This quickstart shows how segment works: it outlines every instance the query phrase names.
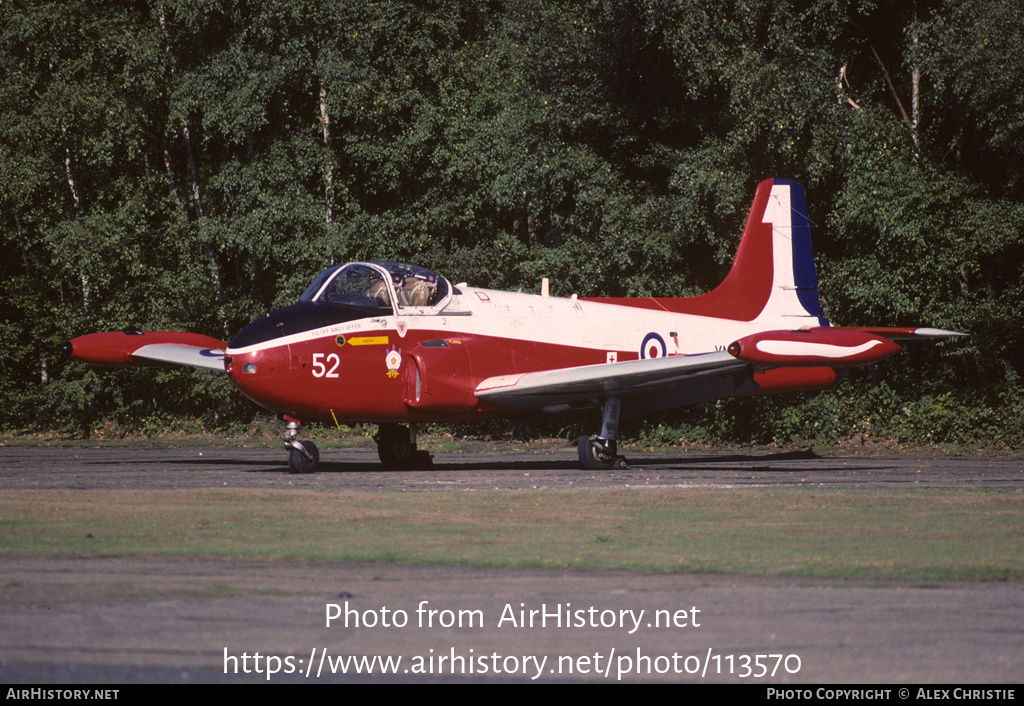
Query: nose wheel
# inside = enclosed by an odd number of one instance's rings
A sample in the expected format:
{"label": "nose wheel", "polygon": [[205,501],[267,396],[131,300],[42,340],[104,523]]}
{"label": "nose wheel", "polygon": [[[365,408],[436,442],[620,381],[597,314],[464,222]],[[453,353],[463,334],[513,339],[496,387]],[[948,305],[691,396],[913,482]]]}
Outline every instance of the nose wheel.
{"label": "nose wheel", "polygon": [[297,444],[300,448],[293,448],[289,449],[288,462],[290,473],[301,474],[313,473],[318,470],[319,462],[319,454],[318,449],[314,443],[310,441],[298,441]]}
{"label": "nose wheel", "polygon": [[319,465],[319,450],[312,441],[301,441],[297,440],[299,421],[289,419],[282,439],[288,449],[288,461],[289,471],[294,474],[307,474],[317,472]]}

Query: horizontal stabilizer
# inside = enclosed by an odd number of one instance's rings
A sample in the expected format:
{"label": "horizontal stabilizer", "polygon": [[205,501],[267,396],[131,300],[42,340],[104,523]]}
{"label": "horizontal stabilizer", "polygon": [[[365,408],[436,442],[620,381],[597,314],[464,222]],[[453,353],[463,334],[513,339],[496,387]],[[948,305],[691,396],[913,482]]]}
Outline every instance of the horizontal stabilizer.
{"label": "horizontal stabilizer", "polygon": [[842,327],[849,330],[854,330],[887,338],[891,340],[929,340],[968,336],[968,334],[940,329],[919,327],[901,328],[873,327]]}

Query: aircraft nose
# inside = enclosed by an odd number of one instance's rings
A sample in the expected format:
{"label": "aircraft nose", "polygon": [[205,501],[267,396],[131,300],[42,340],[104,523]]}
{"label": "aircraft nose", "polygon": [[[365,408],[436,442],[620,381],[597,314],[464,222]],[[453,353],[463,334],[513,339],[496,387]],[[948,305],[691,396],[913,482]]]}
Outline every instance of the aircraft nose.
{"label": "aircraft nose", "polygon": [[235,354],[226,358],[226,370],[232,377],[236,377],[244,375],[252,375],[259,372],[259,368],[252,354]]}
{"label": "aircraft nose", "polygon": [[244,395],[261,406],[276,412],[286,412],[295,404],[294,381],[291,375],[288,345],[278,347],[249,351],[228,351],[231,362],[225,366],[231,383]]}
{"label": "aircraft nose", "polygon": [[72,341],[68,340],[63,343],[60,347],[60,352],[64,355],[70,357],[74,354],[74,346]]}

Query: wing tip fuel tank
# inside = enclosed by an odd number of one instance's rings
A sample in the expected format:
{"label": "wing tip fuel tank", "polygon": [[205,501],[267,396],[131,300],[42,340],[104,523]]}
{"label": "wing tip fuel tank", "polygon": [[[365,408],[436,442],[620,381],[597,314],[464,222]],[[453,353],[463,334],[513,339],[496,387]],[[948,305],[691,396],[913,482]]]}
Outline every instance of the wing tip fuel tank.
{"label": "wing tip fuel tank", "polygon": [[854,329],[827,327],[818,327],[813,329],[791,331],[781,330],[761,332],[746,336],[730,344],[728,350],[733,356],[751,363],[772,366],[809,366],[850,367],[874,364],[898,352],[902,348],[890,339],[871,333]]}
{"label": "wing tip fuel tank", "polygon": [[[202,353],[202,351],[222,351],[227,344],[214,338],[200,334],[169,331],[148,332],[130,331],[117,331],[88,334],[66,341],[61,347],[61,352],[70,357],[93,365],[109,367],[143,367],[163,365],[183,365],[223,370],[222,353],[219,366],[213,363],[218,357]],[[156,358],[137,354],[144,353],[143,348],[153,351],[165,346],[173,346],[185,351],[199,351],[199,364],[188,360]]]}

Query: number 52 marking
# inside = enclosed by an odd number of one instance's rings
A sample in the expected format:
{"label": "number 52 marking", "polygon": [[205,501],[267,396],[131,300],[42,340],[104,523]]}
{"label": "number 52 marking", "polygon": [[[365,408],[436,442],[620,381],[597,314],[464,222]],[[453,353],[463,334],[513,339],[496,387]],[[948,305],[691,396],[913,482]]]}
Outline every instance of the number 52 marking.
{"label": "number 52 marking", "polygon": [[[334,353],[329,354],[317,353],[313,353],[313,359],[312,376],[319,378],[323,377],[330,378],[339,378],[338,369],[340,365],[340,358],[338,354]],[[326,364],[324,360],[326,356]]]}

